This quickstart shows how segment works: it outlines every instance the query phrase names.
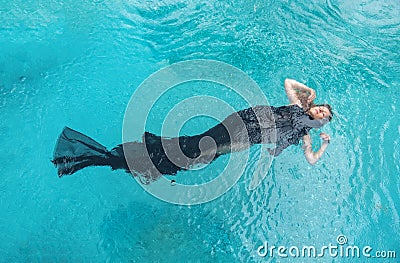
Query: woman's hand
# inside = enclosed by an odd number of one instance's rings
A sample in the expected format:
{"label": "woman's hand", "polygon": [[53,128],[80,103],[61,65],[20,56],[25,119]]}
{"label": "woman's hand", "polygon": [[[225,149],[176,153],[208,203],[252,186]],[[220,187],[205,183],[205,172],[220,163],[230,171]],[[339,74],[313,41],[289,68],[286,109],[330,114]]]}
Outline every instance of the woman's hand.
{"label": "woman's hand", "polygon": [[330,143],[330,135],[327,134],[322,132],[321,134],[320,132],[320,138],[324,141],[322,142]]}
{"label": "woman's hand", "polygon": [[284,84],[285,90],[288,98],[292,104],[296,104],[303,108],[303,109],[308,110],[308,109],[312,102],[316,97],[316,91],[311,88],[310,88],[304,84],[292,79],[285,79]]}
{"label": "woman's hand", "polygon": [[308,162],[312,165],[314,165],[320,158],[328,146],[330,140],[330,136],[328,134],[324,133],[320,133],[320,137],[323,141],[323,142],[319,150],[315,152],[313,152],[312,147],[312,142],[311,138],[309,134],[303,136],[303,148],[305,156]]}
{"label": "woman's hand", "polygon": [[310,91],[310,95],[308,96],[307,103],[309,103],[314,102],[312,101],[316,98],[316,94],[315,90],[314,90],[310,88],[309,93]]}
{"label": "woman's hand", "polygon": [[307,146],[311,145],[311,138],[309,134],[307,134],[303,136],[303,142],[305,146]]}

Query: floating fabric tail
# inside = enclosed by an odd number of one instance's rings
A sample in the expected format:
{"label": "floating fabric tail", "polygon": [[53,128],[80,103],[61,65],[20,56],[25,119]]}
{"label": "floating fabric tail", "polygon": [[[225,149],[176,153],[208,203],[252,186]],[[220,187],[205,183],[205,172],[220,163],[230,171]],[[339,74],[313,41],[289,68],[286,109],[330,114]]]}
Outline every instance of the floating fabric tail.
{"label": "floating fabric tail", "polygon": [[69,128],[65,127],[59,137],[55,146],[52,163],[57,167],[59,177],[69,174],[72,174],[85,167],[95,165],[95,166],[108,165],[110,164],[110,153],[104,146],[87,136]]}

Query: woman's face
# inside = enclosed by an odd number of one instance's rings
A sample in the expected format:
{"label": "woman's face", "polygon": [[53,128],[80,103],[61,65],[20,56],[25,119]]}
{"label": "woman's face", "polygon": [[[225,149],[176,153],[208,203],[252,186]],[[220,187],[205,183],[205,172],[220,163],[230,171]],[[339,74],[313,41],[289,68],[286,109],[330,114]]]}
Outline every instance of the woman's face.
{"label": "woman's face", "polygon": [[316,107],[312,107],[309,111],[309,115],[310,114],[312,118],[317,119],[322,119],[331,115],[331,114],[328,108],[324,106],[314,106]]}

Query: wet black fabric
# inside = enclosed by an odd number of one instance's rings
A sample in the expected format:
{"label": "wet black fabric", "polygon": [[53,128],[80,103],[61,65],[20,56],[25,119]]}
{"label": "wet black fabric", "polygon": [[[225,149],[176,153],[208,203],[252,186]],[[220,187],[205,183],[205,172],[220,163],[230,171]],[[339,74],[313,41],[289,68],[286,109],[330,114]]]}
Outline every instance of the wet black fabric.
{"label": "wet black fabric", "polygon": [[[303,109],[296,105],[290,105],[281,107],[259,106],[242,110],[228,116],[224,121],[201,134],[193,136],[184,136],[173,138],[162,137],[146,132],[142,142],[125,143],[117,146],[110,151],[100,144],[89,137],[69,128],[65,127],[58,139],[52,161],[58,169],[59,176],[73,173],[87,166],[110,166],[114,169],[124,169],[129,171],[128,163],[140,163],[139,172],[151,171],[152,168],[146,167],[152,165],[162,174],[175,174],[181,170],[190,169],[190,167],[199,163],[209,163],[224,154],[245,149],[255,144],[266,143],[276,144],[276,148],[271,153],[277,156],[288,146],[299,143],[300,139],[312,129],[321,127],[326,122],[319,120],[313,120]],[[126,151],[130,146],[132,150],[145,148],[151,162],[147,163],[138,157],[134,154],[126,155]]]}
{"label": "wet black fabric", "polygon": [[67,127],[65,127],[59,137],[56,144],[52,161],[58,169],[59,176],[66,174],[71,174],[89,165],[96,165],[104,162],[108,152],[106,148],[92,139],[82,134]]}

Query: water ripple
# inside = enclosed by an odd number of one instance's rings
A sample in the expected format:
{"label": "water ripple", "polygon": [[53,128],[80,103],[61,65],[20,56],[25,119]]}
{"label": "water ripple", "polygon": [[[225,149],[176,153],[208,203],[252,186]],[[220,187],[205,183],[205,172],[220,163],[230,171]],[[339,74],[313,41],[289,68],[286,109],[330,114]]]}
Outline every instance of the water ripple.
{"label": "water ripple", "polygon": [[[12,218],[19,218],[17,229],[28,228],[33,231],[35,227],[23,225],[34,216],[37,225],[44,218],[27,212],[18,215],[19,208],[31,200],[26,196],[34,196],[35,206],[40,193],[51,192],[57,197],[47,201],[49,211],[56,215],[49,223],[58,222],[52,242],[56,251],[59,247],[57,241],[66,230],[65,225],[75,225],[76,215],[87,206],[100,213],[108,213],[100,223],[100,231],[94,227],[81,232],[78,236],[99,235],[98,247],[109,260],[134,260],[148,256],[157,261],[156,255],[150,253],[153,248],[160,248],[168,260],[176,260],[176,251],[183,255],[213,260],[226,258],[243,262],[261,262],[255,250],[264,241],[277,245],[315,245],[332,243],[338,234],[351,234],[354,242],[392,249],[398,242],[400,204],[400,141],[399,106],[400,38],[400,9],[398,0],[381,1],[363,0],[356,1],[334,0],[304,2],[298,1],[241,1],[237,0],[209,2],[187,1],[129,1],[121,3],[94,0],[87,4],[63,3],[52,1],[37,5],[9,2],[2,6],[1,42],[3,50],[0,62],[0,108],[4,115],[0,130],[7,157],[16,160],[30,152],[35,152],[39,158],[26,158],[25,168],[6,168],[5,183],[0,185],[0,190],[7,198],[1,202],[5,215],[3,221],[13,226]],[[108,202],[122,203],[119,197],[111,201],[99,197],[91,203],[83,196],[81,200],[61,207],[72,212],[70,217],[61,218],[63,208],[55,211],[62,194],[49,189],[47,177],[38,175],[42,169],[29,171],[48,156],[51,136],[57,136],[53,126],[74,122],[78,128],[89,126],[102,136],[113,130],[118,130],[121,115],[132,90],[149,74],[163,65],[191,58],[208,58],[221,60],[241,68],[260,84],[273,105],[287,104],[282,85],[285,77],[295,78],[316,88],[319,100],[331,103],[335,112],[334,121],[321,130],[331,135],[332,143],[318,164],[312,167],[307,164],[299,147],[290,147],[276,159],[263,182],[255,191],[248,191],[248,184],[254,172],[255,161],[251,160],[241,181],[224,196],[203,206],[185,209],[154,204],[147,206],[139,202],[111,211]],[[70,187],[71,193],[65,193],[62,200],[75,193],[78,186],[78,175],[63,185],[65,191]],[[13,190],[21,188],[24,192],[13,208]],[[130,189],[119,194],[131,199]],[[88,219],[77,222],[80,227],[92,221]],[[317,143],[320,131],[311,134]],[[109,185],[99,182],[98,186],[108,190]],[[87,179],[80,187],[84,188],[91,180]],[[12,236],[11,229],[3,235]],[[69,251],[75,247],[68,243]],[[42,135],[48,130],[52,135]],[[199,252],[192,254],[187,249]],[[19,125],[17,130],[11,124]]]}

